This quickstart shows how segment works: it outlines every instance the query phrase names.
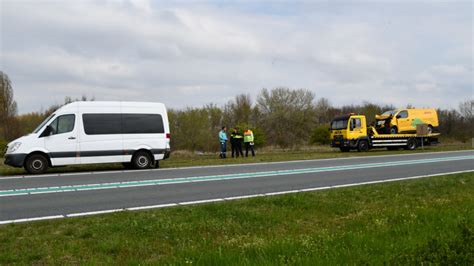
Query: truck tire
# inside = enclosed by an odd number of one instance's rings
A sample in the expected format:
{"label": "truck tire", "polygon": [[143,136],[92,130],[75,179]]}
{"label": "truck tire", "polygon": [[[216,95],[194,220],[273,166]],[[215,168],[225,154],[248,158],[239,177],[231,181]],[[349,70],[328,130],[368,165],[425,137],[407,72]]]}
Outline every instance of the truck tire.
{"label": "truck tire", "polygon": [[360,140],[358,144],[358,148],[357,148],[359,152],[365,152],[369,150],[369,145],[367,141],[365,140]]}
{"label": "truck tire", "polygon": [[44,155],[38,154],[34,154],[32,155],[27,157],[25,161],[24,167],[26,171],[30,174],[42,174],[46,172],[48,168],[48,157],[47,159]]}
{"label": "truck tire", "polygon": [[404,148],[407,150],[415,150],[417,148],[418,144],[416,140],[417,139],[412,138],[407,141],[407,146]]}
{"label": "truck tire", "polygon": [[133,168],[138,169],[146,169],[150,168],[151,164],[152,164],[152,160],[149,153],[143,150],[141,151],[136,152],[132,159],[132,164]]}
{"label": "truck tire", "polygon": [[350,152],[350,148],[348,147],[340,147],[340,151],[343,152]]}
{"label": "truck tire", "polygon": [[398,132],[398,128],[395,126],[394,126],[390,128],[390,134],[397,134]]}

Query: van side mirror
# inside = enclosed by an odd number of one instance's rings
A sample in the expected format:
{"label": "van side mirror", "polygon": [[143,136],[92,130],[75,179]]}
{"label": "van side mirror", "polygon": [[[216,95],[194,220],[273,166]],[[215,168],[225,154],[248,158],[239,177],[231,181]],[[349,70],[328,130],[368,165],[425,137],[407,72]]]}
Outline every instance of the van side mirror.
{"label": "van side mirror", "polygon": [[53,131],[52,127],[49,125],[48,125],[40,136],[41,137],[43,137],[50,136]]}
{"label": "van side mirror", "polygon": [[401,118],[401,115],[397,115],[396,118],[399,119]]}

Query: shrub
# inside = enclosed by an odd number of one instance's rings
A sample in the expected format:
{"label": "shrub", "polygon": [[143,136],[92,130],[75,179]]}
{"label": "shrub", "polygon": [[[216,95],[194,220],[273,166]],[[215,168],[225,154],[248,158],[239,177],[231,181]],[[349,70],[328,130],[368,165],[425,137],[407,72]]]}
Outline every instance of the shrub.
{"label": "shrub", "polygon": [[326,125],[321,125],[316,128],[313,131],[311,135],[310,142],[312,144],[318,144],[325,145],[329,144],[330,140],[330,134],[329,127]]}
{"label": "shrub", "polygon": [[3,157],[4,153],[5,155],[7,145],[8,143],[6,140],[0,139],[0,156]]}

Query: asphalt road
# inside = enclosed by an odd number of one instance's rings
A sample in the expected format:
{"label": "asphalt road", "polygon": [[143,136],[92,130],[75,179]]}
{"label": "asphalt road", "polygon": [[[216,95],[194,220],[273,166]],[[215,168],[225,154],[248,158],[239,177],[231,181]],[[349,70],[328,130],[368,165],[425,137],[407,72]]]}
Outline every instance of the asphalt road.
{"label": "asphalt road", "polygon": [[395,181],[458,172],[474,172],[474,149],[470,151],[407,154],[372,157],[365,157],[254,164],[166,169],[158,169],[139,171],[114,171],[91,173],[75,173],[32,176],[20,176],[0,177],[0,224],[80,216],[127,210],[135,210],[210,202],[269,195],[333,188],[356,185]]}

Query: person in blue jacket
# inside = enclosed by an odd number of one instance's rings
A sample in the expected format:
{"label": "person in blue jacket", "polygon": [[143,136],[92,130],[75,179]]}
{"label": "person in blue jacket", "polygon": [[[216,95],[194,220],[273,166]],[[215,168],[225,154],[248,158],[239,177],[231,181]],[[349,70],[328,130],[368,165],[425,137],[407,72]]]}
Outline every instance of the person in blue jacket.
{"label": "person in blue jacket", "polygon": [[226,144],[228,139],[227,134],[227,129],[224,125],[219,133],[219,138],[221,150],[220,157],[221,159],[225,159],[226,157]]}

